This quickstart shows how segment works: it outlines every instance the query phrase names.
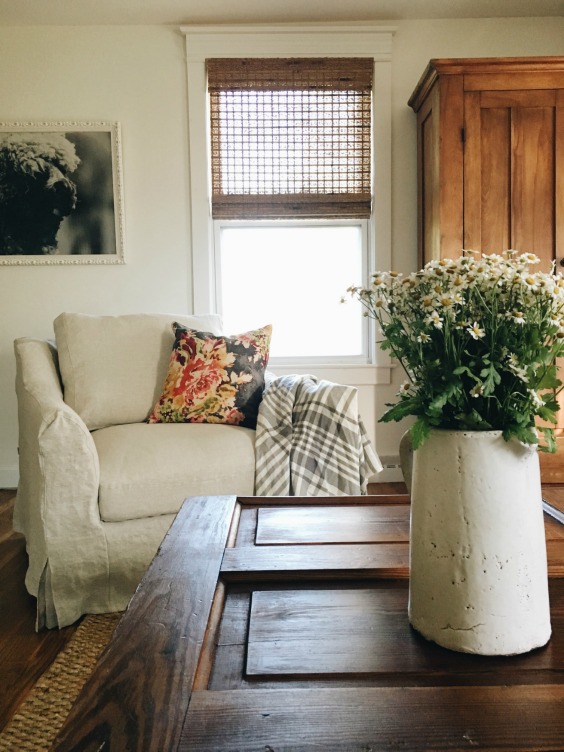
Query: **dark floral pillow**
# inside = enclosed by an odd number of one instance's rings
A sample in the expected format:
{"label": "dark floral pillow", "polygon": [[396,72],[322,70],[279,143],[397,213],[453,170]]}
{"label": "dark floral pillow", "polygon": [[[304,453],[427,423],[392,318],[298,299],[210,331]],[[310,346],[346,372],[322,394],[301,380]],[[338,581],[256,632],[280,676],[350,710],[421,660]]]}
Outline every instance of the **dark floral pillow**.
{"label": "dark floral pillow", "polygon": [[175,340],[162,395],[148,419],[148,423],[189,422],[206,423],[221,423],[256,428],[258,409],[262,396],[272,328],[268,326],[239,335],[227,337],[189,329],[174,322]]}

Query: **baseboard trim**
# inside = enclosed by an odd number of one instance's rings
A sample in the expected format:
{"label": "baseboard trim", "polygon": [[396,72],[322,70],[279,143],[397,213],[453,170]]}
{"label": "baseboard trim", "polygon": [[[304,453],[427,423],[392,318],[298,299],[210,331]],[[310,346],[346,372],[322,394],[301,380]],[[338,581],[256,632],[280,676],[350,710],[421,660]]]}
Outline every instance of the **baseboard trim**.
{"label": "baseboard trim", "polygon": [[383,470],[371,479],[371,482],[403,482],[404,480],[403,474],[401,468],[399,456],[381,456],[380,460],[383,466]]}
{"label": "baseboard trim", "polygon": [[16,489],[19,481],[19,468],[17,464],[0,466],[0,488],[8,490],[12,489]]}

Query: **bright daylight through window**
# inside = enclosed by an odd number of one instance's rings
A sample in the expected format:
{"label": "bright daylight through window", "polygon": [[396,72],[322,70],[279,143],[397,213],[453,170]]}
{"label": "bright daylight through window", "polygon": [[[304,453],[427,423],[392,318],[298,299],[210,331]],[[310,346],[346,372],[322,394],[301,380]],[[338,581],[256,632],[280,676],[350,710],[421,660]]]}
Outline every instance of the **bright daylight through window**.
{"label": "bright daylight through window", "polygon": [[336,224],[329,221],[323,224],[253,225],[219,225],[219,250],[221,311],[226,331],[240,332],[269,323],[273,325],[271,358],[322,358],[337,362],[342,358],[366,361],[367,356],[361,311],[357,302],[341,305],[340,300],[349,280],[362,279],[365,260],[363,237],[365,230],[362,223]]}
{"label": "bright daylight through window", "polygon": [[362,58],[213,59],[207,61],[210,104],[211,165],[217,303],[227,331],[235,332],[273,323],[271,354],[274,358],[314,359],[329,362],[367,362],[369,355],[367,326],[358,303],[340,304],[341,295],[349,285],[366,279],[368,268],[368,222],[371,212],[371,157],[372,59]]}

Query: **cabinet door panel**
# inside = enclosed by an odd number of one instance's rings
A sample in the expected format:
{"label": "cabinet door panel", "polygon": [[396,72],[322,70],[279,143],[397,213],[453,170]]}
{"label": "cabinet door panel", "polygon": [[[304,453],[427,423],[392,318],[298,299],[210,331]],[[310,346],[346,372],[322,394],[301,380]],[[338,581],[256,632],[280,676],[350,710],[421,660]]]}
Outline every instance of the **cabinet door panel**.
{"label": "cabinet door panel", "polygon": [[421,138],[420,151],[423,168],[422,173],[421,197],[422,203],[421,210],[421,239],[422,243],[421,258],[427,261],[440,258],[440,225],[439,202],[439,158],[437,116],[435,108],[431,108],[427,116],[421,123],[420,138]]}
{"label": "cabinet door panel", "polygon": [[531,108],[519,107],[512,109],[512,194],[511,205],[512,227],[512,246],[520,250],[534,252],[543,260],[543,269],[548,270],[555,256],[554,239],[554,190],[555,186],[554,163],[555,152],[554,129],[554,108]]}
{"label": "cabinet door panel", "polygon": [[511,248],[525,252],[535,252],[542,260],[542,268],[548,270],[555,256],[556,220],[555,192],[556,182],[556,92],[540,92],[533,99],[533,106],[526,105],[523,97],[514,92],[488,92],[469,92],[465,93],[465,121],[466,139],[464,159],[465,185],[464,212],[465,246],[486,252],[498,252]]}
{"label": "cabinet door panel", "polygon": [[506,108],[481,109],[481,249],[485,252],[500,252],[511,247],[511,203],[510,199],[511,161],[510,145],[511,131],[511,110]]}

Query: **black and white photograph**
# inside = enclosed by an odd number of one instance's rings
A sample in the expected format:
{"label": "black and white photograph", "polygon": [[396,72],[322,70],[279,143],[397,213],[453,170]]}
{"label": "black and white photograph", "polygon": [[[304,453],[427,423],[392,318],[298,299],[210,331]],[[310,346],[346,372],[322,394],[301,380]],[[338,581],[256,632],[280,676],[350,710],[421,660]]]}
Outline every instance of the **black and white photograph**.
{"label": "black and white photograph", "polygon": [[123,231],[120,140],[119,124],[114,122],[58,122],[54,123],[0,123],[0,264],[47,264],[52,263],[91,264],[123,263]]}

